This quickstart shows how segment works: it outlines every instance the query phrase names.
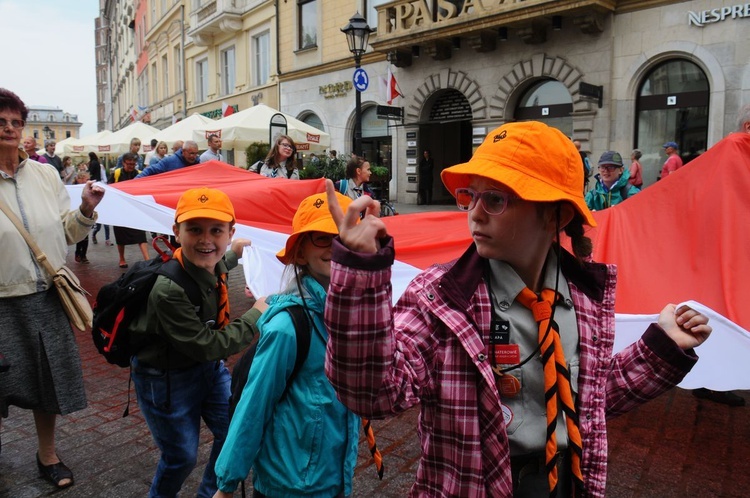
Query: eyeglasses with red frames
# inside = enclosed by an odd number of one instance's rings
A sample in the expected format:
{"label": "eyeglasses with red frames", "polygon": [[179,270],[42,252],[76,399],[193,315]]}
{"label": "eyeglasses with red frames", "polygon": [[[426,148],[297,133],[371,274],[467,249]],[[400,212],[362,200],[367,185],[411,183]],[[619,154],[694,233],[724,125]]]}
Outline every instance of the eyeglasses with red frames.
{"label": "eyeglasses with red frames", "polygon": [[517,199],[518,197],[505,191],[490,189],[479,192],[469,188],[459,188],[455,190],[456,203],[458,208],[463,211],[470,211],[474,209],[479,198],[481,198],[483,208],[485,212],[491,215],[499,215],[503,213],[511,199]]}
{"label": "eyeglasses with red frames", "polygon": [[0,128],[4,128],[10,126],[15,129],[20,129],[25,127],[25,121],[21,119],[17,119],[7,120],[4,118],[0,118]]}
{"label": "eyeglasses with red frames", "polygon": [[312,243],[315,247],[322,248],[327,248],[331,246],[332,242],[336,235],[331,234],[319,233],[310,233],[310,239]]}

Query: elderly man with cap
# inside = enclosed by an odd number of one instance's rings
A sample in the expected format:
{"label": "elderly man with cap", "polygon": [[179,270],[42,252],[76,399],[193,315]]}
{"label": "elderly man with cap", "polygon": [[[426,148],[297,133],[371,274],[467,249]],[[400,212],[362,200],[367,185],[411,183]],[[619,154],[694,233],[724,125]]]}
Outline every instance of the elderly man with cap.
{"label": "elderly man with cap", "polygon": [[[667,305],[638,341],[613,355],[616,270],[612,265],[589,262],[593,244],[584,234],[584,225],[597,225],[580,192],[584,180],[580,156],[571,141],[558,130],[536,121],[508,123],[490,133],[469,162],[444,169],[440,178],[466,215],[473,242],[456,261],[432,266],[413,279],[397,303],[392,305],[391,267],[395,257],[394,242],[378,213],[378,201],[364,196],[352,202],[345,214],[337,207],[332,184],[327,186],[332,211],[341,235],[333,242],[330,285],[324,312],[329,336],[325,371],[343,403],[361,416],[376,418],[391,416],[418,404],[422,455],[410,496],[532,497],[549,496],[605,496],[607,461],[607,418],[623,413],[677,385],[698,359],[693,348],[704,342],[711,332],[707,317],[687,306]],[[570,239],[571,254],[559,244],[563,230]]]}
{"label": "elderly man with cap", "polygon": [[631,196],[641,191],[637,188],[629,183],[630,175],[629,170],[625,169],[621,155],[617,152],[613,151],[606,151],[601,156],[598,162],[598,167],[599,173],[595,175],[596,182],[594,188],[588,192],[585,197],[586,203],[589,209],[594,210],[601,210],[618,204]]}
{"label": "elderly man with cap", "polygon": [[675,142],[671,141],[664,144],[662,147],[667,155],[667,158],[661,171],[659,179],[663,179],[683,166],[683,162],[678,153],[679,145]]}

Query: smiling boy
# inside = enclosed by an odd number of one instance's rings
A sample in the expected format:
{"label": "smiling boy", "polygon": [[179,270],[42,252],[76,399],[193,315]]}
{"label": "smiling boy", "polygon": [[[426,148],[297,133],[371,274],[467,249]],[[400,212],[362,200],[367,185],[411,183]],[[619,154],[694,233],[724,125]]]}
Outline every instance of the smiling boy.
{"label": "smiling boy", "polygon": [[[197,496],[210,498],[216,490],[215,461],[223,445],[228,429],[228,405],[231,377],[222,359],[246,348],[257,333],[256,322],[264,305],[263,301],[230,323],[226,280],[228,271],[237,265],[238,255],[250,241],[246,239],[233,240],[235,218],[233,206],[228,196],[219,190],[204,187],[186,191],[178,201],[173,229],[177,241],[183,246],[173,254],[200,291],[200,305],[197,310],[183,287],[166,276],[159,275],[150,293],[146,312],[139,317],[133,327],[133,340],[140,348],[132,360],[132,375],[136,388],[139,406],[162,453],[148,497],[172,497],[177,495],[183,483],[196,464],[201,417],[214,435],[213,446]],[[231,241],[231,251],[226,250]]]}

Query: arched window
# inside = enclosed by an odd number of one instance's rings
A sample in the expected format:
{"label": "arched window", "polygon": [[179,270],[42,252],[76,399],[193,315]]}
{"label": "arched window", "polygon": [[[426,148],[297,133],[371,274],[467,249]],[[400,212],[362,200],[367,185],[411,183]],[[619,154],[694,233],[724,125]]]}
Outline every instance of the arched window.
{"label": "arched window", "polygon": [[548,125],[556,128],[568,136],[572,135],[573,122],[572,115],[573,108],[572,99],[566,86],[558,81],[554,80],[541,80],[529,87],[519,100],[515,112],[515,119],[519,121],[536,120],[544,122]]}
{"label": "arched window", "polygon": [[310,114],[305,115],[301,120],[305,123],[313,127],[325,132],[325,129],[321,119],[317,114],[313,113],[308,113]]}
{"label": "arched window", "polygon": [[52,122],[55,121],[54,115],[53,114],[49,114],[48,119],[48,121]]}
{"label": "arched window", "polygon": [[706,74],[694,63],[683,59],[673,59],[657,65],[646,74],[639,87],[636,103],[635,146],[643,152],[642,159],[644,183],[650,184],[655,181],[666,158],[662,145],[670,141],[677,142],[683,162],[688,162],[706,150],[708,134],[708,111],[710,90]]}

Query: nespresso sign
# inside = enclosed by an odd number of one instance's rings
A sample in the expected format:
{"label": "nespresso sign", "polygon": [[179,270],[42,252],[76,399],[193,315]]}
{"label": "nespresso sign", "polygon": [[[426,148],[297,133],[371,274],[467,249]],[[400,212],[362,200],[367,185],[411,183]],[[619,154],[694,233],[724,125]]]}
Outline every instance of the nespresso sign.
{"label": "nespresso sign", "polygon": [[688,25],[702,27],[706,25],[723,21],[730,19],[750,18],[750,2],[744,4],[740,4],[695,12],[691,11],[688,12]]}

